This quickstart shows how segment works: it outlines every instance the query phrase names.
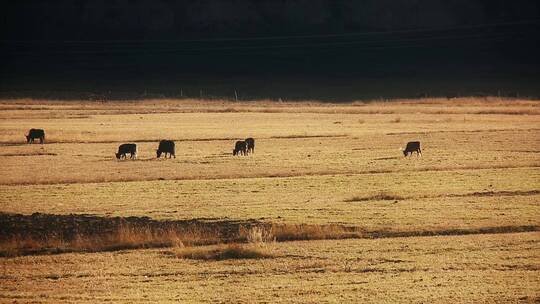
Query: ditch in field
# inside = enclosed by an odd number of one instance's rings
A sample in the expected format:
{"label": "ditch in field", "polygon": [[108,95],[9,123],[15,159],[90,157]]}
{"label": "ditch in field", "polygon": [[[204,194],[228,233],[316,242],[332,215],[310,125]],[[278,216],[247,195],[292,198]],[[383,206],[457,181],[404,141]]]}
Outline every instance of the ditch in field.
{"label": "ditch in field", "polygon": [[486,234],[528,232],[539,231],[540,227],[535,225],[506,226],[454,229],[404,231],[386,230],[367,230],[360,227],[330,224],[326,225],[304,224],[278,224],[253,220],[238,221],[213,219],[171,220],[160,221],[145,217],[101,217],[89,215],[58,215],[38,213],[28,215],[0,213],[0,256],[12,256],[77,252],[94,252],[144,248],[197,246],[219,244],[268,242],[273,241],[281,242],[288,241],[357,238],[365,238],[369,239],[382,238],[452,235]]}

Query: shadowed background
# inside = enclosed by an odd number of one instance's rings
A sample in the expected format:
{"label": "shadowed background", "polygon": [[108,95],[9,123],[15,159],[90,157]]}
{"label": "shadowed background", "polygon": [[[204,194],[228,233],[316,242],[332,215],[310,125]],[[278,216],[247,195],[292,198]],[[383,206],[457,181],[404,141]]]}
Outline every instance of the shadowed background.
{"label": "shadowed background", "polygon": [[360,1],[304,0],[278,1],[240,0],[232,1],[151,1],[147,0],[101,1],[27,1],[4,4],[0,30],[1,44],[0,97],[80,98],[117,99],[159,97],[175,97],[234,98],[236,92],[240,99],[280,98],[284,100],[309,99],[344,101],[356,99],[437,96],[494,95],[540,97],[539,53],[540,49],[540,4],[533,0],[505,1],[470,0]]}

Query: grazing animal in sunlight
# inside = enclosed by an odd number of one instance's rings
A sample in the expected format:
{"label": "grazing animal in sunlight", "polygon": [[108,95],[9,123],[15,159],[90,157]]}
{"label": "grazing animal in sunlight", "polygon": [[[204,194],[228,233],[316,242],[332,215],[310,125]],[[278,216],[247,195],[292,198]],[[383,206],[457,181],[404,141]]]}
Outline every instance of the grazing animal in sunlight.
{"label": "grazing animal in sunlight", "polygon": [[164,157],[167,158],[167,153],[169,154],[169,158],[175,157],[175,145],[174,141],[168,140],[161,140],[158,149],[156,150],[157,156],[157,158],[160,158],[161,154],[164,153]]}
{"label": "grazing animal in sunlight", "polygon": [[40,143],[43,144],[45,139],[45,133],[43,129],[33,129],[33,128],[29,130],[28,135],[25,135],[28,144],[29,143],[33,143],[34,141],[34,139],[40,139]]}
{"label": "grazing animal in sunlight", "polygon": [[126,144],[123,144],[119,146],[118,151],[116,154],[116,158],[119,159],[124,159],[126,158],[126,154],[129,153],[131,159],[136,159],[137,155],[137,148],[136,144],[130,143]]}
{"label": "grazing animal in sunlight", "polygon": [[420,142],[418,141],[414,141],[412,142],[408,142],[405,149],[404,148],[403,152],[406,158],[410,153],[411,156],[413,152],[416,152],[418,157],[421,153]]}
{"label": "grazing animal in sunlight", "polygon": [[247,155],[247,146],[245,141],[238,141],[235,143],[235,147],[233,151],[233,155],[235,155],[235,156],[240,154],[245,155]]}
{"label": "grazing animal in sunlight", "polygon": [[246,138],[245,141],[247,146],[247,150],[248,154],[249,152],[254,153],[255,145],[255,140],[252,138]]}

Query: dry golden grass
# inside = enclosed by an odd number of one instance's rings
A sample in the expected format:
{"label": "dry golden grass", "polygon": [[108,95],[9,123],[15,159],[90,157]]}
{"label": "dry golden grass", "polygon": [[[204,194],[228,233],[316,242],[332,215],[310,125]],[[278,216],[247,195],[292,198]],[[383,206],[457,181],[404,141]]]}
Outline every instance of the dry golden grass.
{"label": "dry golden grass", "polygon": [[[299,103],[174,100],[149,100],[138,102],[103,102],[20,100],[0,102],[0,213],[92,214],[102,217],[148,216],[155,220],[255,221],[265,224],[237,228],[233,238],[216,237],[209,243],[248,242],[233,253],[266,241],[262,253],[273,259],[219,259],[228,246],[181,249],[204,259],[178,259],[173,248],[96,253],[103,250],[190,245],[212,235],[187,237],[177,231],[161,232],[138,226],[100,238],[63,239],[50,237],[43,244],[22,235],[12,243],[2,243],[16,253],[22,248],[55,248],[88,253],[0,258],[0,301],[89,302],[276,302],[428,302],[451,303],[535,302],[539,300],[538,229],[540,225],[540,105],[539,101],[490,98],[435,99],[359,102],[347,104],[325,104],[309,101]],[[231,157],[233,141],[253,136],[257,141],[255,154],[247,157]],[[116,161],[113,153],[122,142],[137,142],[140,151],[138,160]],[[158,140],[168,138],[177,141],[176,159],[154,159]],[[31,128],[45,128],[47,144],[24,145],[24,134]],[[423,156],[404,158],[399,148],[412,140],[421,140]]]}
{"label": "dry golden grass", "polygon": [[539,299],[540,272],[540,234],[529,233],[435,237],[378,239],[372,240],[332,240],[265,244],[264,253],[271,254],[274,258],[262,259],[199,260],[177,258],[171,249],[156,249],[87,254],[68,254],[49,256],[32,256],[0,259],[1,268],[0,301],[59,303],[134,302],[181,302],[185,303],[218,302],[252,303],[275,302],[304,303],[308,302],[419,303],[533,303]]}
{"label": "dry golden grass", "polygon": [[186,247],[176,248],[171,254],[179,258],[201,260],[217,260],[244,259],[260,259],[273,257],[273,255],[266,253],[263,247],[250,245],[250,246],[242,244],[229,244],[225,245],[220,245],[204,247]]}
{"label": "dry golden grass", "polygon": [[195,231],[188,233],[181,233],[173,229],[163,230],[157,230],[146,227],[120,226],[118,229],[104,235],[85,235],[81,234],[77,235],[73,238],[65,239],[60,236],[50,235],[44,230],[43,237],[38,238],[34,238],[23,235],[19,235],[0,241],[0,256],[13,256],[33,254],[64,253],[69,252],[93,252],[145,248],[181,246],[185,243],[192,244],[217,243],[219,239],[216,236],[201,232]]}
{"label": "dry golden grass", "polygon": [[[240,243],[260,244],[279,241],[314,240],[357,238],[384,238],[425,236],[509,233],[539,231],[540,225],[518,225],[486,227],[441,228],[412,230],[396,230],[385,228],[370,230],[365,227],[355,226],[308,224],[279,224],[268,222],[232,222],[228,221],[216,222],[188,221],[154,221],[147,218],[101,218],[71,215],[67,216],[43,215],[45,214],[27,216],[19,215],[1,214],[0,225],[5,232],[0,238],[0,256],[6,257],[42,254],[55,254],[73,252],[97,252],[147,248],[172,247],[182,248],[176,253],[180,257],[190,257],[196,259],[219,259],[234,258],[234,254],[238,254],[237,258],[248,258],[258,251],[238,244]],[[210,244],[220,244],[219,246],[200,248],[193,248]],[[265,257],[262,253],[257,257]]]}
{"label": "dry golden grass", "polygon": [[[244,220],[251,219],[290,224],[337,224],[349,226],[360,226],[370,230],[390,229],[400,231],[507,226],[540,225],[538,203],[540,196],[537,191],[540,174],[537,168],[516,168],[508,169],[461,170],[381,173],[369,174],[348,174],[283,178],[254,178],[213,180],[155,181],[50,185],[0,186],[2,211],[29,214],[36,212],[55,214],[97,214],[107,216],[149,216],[156,219],[187,220],[195,218]],[[404,198],[398,201],[371,200],[358,203],[346,201],[352,197],[369,198],[375,197],[383,192]]]}
{"label": "dry golden grass", "polygon": [[[51,184],[174,179],[178,180],[253,177],[268,177],[377,172],[400,172],[406,170],[450,170],[464,168],[504,168],[539,166],[538,145],[540,125],[538,115],[473,114],[480,108],[495,111],[526,111],[539,108],[536,101],[476,100],[467,99],[446,101],[427,99],[414,103],[407,101],[342,104],[301,103],[293,104],[212,101],[208,103],[190,100],[183,100],[106,103],[30,101],[30,105],[23,106],[25,100],[0,102],[0,158],[3,174],[0,184]],[[257,138],[257,155],[248,159],[230,158],[233,142],[249,136]],[[411,140],[419,140],[423,142],[424,157],[421,162],[404,162],[398,149]],[[177,159],[165,162],[154,159],[158,140],[169,138],[177,141]],[[117,162],[114,157],[118,145],[125,142],[136,142],[139,146],[139,162]],[[47,145],[25,145],[23,135],[32,127],[45,128]],[[206,109],[237,106],[247,111],[216,113]],[[276,106],[282,112],[260,112]],[[117,110],[127,108],[132,112],[126,113]],[[399,123],[392,122],[397,117],[401,118]],[[100,110],[92,115],[93,108]]]}
{"label": "dry golden grass", "polygon": [[344,114],[389,114],[410,113],[433,114],[491,114],[514,115],[540,115],[540,110],[536,101],[523,99],[490,97],[484,98],[469,98],[465,97],[452,99],[440,98],[406,99],[384,100],[360,101],[345,104],[341,103],[323,103],[315,101],[277,102],[272,100],[244,101],[237,102],[229,100],[201,99],[153,99],[133,101],[120,101],[102,102],[74,100],[69,101],[36,100],[28,99],[6,100],[0,102],[1,115],[7,117],[35,118],[45,114],[54,118],[85,118],[93,115],[120,114],[193,113],[311,113]]}

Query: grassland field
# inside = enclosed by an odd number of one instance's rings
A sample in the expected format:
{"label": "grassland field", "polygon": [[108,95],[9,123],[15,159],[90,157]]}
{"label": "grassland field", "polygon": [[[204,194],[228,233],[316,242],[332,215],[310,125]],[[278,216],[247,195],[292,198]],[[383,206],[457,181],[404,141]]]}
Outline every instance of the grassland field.
{"label": "grassland field", "polygon": [[[14,214],[91,215],[103,218],[148,217],[157,221],[256,222],[280,225],[334,225],[365,232],[349,239],[326,237],[284,242],[270,240],[244,245],[266,253],[264,257],[252,259],[201,260],[182,257],[180,246],[124,250],[0,256],[0,302],[92,303],[96,301],[152,303],[159,302],[267,302],[337,303],[354,302],[377,303],[538,303],[540,299],[540,109],[539,101],[491,98],[427,99],[380,101],[335,104],[312,102],[240,102],[205,100],[161,100],[102,102],[32,100],[0,100],[0,212],[7,218]],[[248,156],[231,156],[235,141],[248,137],[256,138],[255,153]],[[137,142],[139,152],[137,160],[117,160],[114,155],[120,143]],[[176,140],[176,159],[157,159],[155,152],[160,139]],[[24,136],[30,128],[45,128],[46,144],[26,144]],[[422,141],[422,156],[405,157],[399,149],[412,140]],[[14,236],[5,223],[0,222],[0,249]]]}

